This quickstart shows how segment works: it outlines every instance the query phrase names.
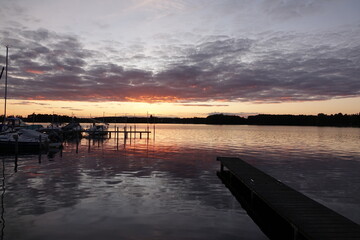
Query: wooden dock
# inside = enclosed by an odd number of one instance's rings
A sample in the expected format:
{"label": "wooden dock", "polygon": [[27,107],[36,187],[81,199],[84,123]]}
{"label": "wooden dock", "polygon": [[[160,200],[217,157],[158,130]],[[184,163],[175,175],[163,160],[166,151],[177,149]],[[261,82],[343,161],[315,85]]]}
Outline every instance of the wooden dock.
{"label": "wooden dock", "polygon": [[[74,135],[77,137],[81,137],[82,133],[86,133],[90,136],[105,136],[109,135],[110,139],[112,135],[113,133],[115,137],[116,138],[120,138],[120,134],[121,136],[122,134],[124,139],[132,138],[136,138],[137,135],[141,140],[144,134],[148,138],[150,137],[151,131],[147,130],[129,130],[123,129],[125,130],[113,130],[99,131],[93,132],[86,130],[78,130],[64,131],[60,133],[63,135]],[[48,132],[52,130],[51,129],[46,131]]]}
{"label": "wooden dock", "polygon": [[270,239],[336,239],[360,239],[360,226],[350,220],[304,195],[238,158],[217,157],[221,164],[220,171],[216,174],[229,189],[254,221]]}
{"label": "wooden dock", "polygon": [[[138,134],[141,140],[143,134],[146,134],[148,139],[151,132],[152,131],[143,130],[145,131],[139,131],[141,130],[135,131],[130,131],[118,130],[120,131],[114,130],[109,130],[105,131],[96,131],[96,134],[102,134],[107,135],[105,134],[110,134],[110,138],[112,133],[114,133],[118,138],[119,134],[123,134],[125,139],[133,136],[133,138],[136,138],[137,133]],[[81,132],[86,133],[90,135],[94,135],[95,134],[86,130],[82,130]]]}

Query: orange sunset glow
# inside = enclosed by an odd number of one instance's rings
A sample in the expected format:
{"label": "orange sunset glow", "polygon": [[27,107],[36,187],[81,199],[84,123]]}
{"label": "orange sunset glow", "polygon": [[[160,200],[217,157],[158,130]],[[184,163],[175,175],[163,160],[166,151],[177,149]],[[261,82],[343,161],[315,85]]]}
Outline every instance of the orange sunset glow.
{"label": "orange sunset glow", "polygon": [[43,71],[29,69],[25,71],[28,73],[38,74],[42,74],[45,72]]}

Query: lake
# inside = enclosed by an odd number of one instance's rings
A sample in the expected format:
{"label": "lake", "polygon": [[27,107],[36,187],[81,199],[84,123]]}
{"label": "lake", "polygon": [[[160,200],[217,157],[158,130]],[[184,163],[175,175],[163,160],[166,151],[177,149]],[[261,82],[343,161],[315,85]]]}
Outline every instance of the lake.
{"label": "lake", "polygon": [[[164,125],[156,124],[155,137],[151,134],[148,140],[145,135],[124,141],[122,134],[119,138],[96,139],[82,138],[78,145],[75,141],[65,141],[63,151],[42,155],[20,155],[16,163],[13,156],[1,156],[1,240],[20,239],[267,239],[215,174],[220,165],[216,160],[216,156],[229,156],[238,157],[250,163],[288,185],[354,221],[360,224],[360,128],[264,126],[180,125]],[[144,130],[146,125],[136,124],[137,130]],[[121,128],[125,125],[116,125]]]}

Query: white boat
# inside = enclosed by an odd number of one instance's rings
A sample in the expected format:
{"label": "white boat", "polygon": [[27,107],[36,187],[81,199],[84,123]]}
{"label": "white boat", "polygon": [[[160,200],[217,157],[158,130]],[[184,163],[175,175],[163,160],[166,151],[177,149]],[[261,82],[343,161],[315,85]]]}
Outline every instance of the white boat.
{"label": "white boat", "polygon": [[42,150],[48,148],[49,144],[49,140],[47,135],[34,130],[21,128],[19,129],[0,133],[0,146],[1,152],[32,152]]}
{"label": "white boat", "polygon": [[52,123],[45,128],[49,130],[61,131],[62,129],[62,125],[59,123]]}
{"label": "white boat", "polygon": [[94,122],[93,126],[86,130],[87,133],[91,136],[103,136],[107,135],[108,128],[108,124],[95,124]]}
{"label": "white boat", "polygon": [[13,131],[17,129],[26,127],[27,125],[19,118],[12,117],[10,118],[6,118],[3,124],[0,125],[0,132],[6,132]]}
{"label": "white boat", "polygon": [[0,132],[7,132],[17,130],[21,128],[24,129],[39,130],[43,128],[43,126],[38,124],[36,125],[29,125],[24,122],[23,121],[22,119],[14,117],[9,117],[8,119],[7,117],[3,124],[0,124]]}

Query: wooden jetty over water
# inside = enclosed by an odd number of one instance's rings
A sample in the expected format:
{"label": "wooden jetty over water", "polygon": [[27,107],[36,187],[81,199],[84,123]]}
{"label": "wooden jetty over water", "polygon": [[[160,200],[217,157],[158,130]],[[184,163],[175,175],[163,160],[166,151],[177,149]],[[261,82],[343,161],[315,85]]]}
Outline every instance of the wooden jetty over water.
{"label": "wooden jetty over water", "polygon": [[[123,134],[123,138],[125,139],[130,138],[136,138],[136,135],[139,135],[140,140],[141,139],[144,133],[148,139],[150,134],[151,134],[151,131],[147,130],[142,130],[144,131],[138,130],[107,130],[105,131],[97,131],[97,133],[108,134],[109,134],[111,138],[111,135],[112,133],[116,135],[114,136],[117,138],[119,138],[120,134]],[[89,133],[88,131],[86,130],[80,130],[82,131],[77,131],[80,132],[85,133]],[[91,133],[90,131],[90,135]]]}
{"label": "wooden jetty over water", "polygon": [[304,195],[238,158],[217,157],[221,164],[220,171],[216,174],[229,189],[254,221],[270,239],[328,239],[340,240],[349,239],[360,239],[360,226],[350,220]]}

